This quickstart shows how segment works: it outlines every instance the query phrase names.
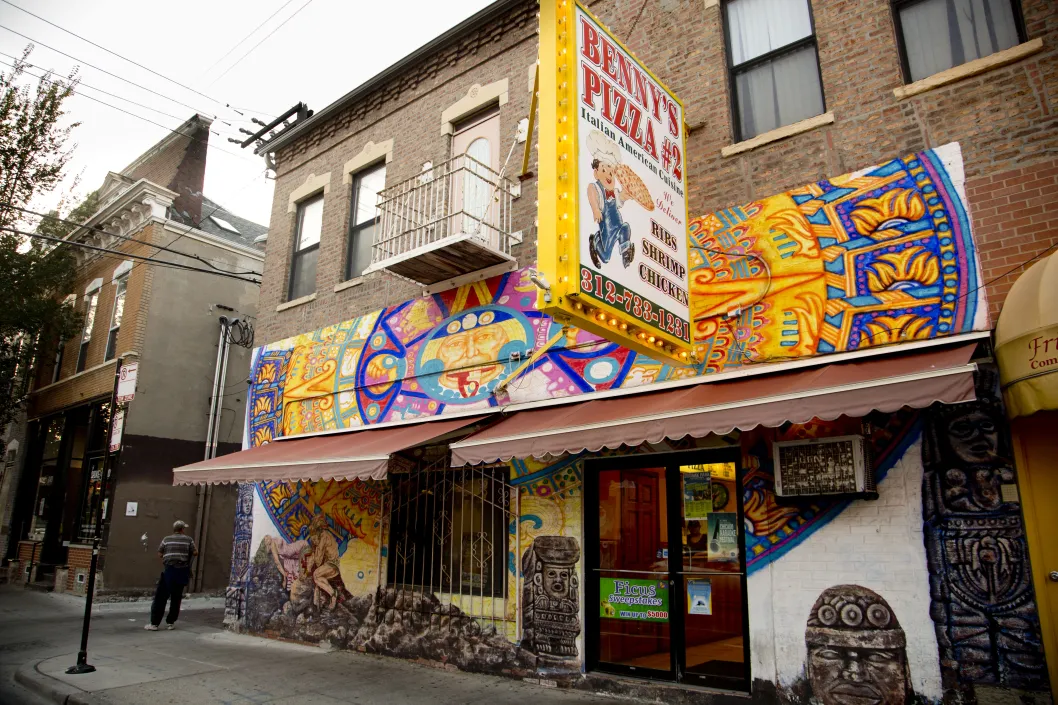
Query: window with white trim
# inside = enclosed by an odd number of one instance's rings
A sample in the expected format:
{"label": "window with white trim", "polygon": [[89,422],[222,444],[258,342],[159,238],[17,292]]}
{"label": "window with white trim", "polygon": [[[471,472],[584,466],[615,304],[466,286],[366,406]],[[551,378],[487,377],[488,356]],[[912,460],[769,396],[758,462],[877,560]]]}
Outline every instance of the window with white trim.
{"label": "window with white trim", "polygon": [[122,277],[115,282],[115,297],[108,337],[104,361],[108,361],[114,358],[116,353],[118,335],[120,330],[126,296],[128,275]]}
{"label": "window with white trim", "polygon": [[1019,0],[893,0],[893,9],[905,80],[914,82],[968,62],[1008,49],[1026,40]]}
{"label": "window with white trim", "polygon": [[736,142],[825,113],[825,105],[812,15],[809,0],[728,0],[724,6]]}
{"label": "window with white trim", "polygon": [[92,331],[94,326],[98,302],[99,290],[97,289],[86,294],[85,301],[85,312],[84,325],[75,372],[80,372],[84,370],[86,365],[88,350],[92,335]]}
{"label": "window with white trim", "polygon": [[384,162],[363,170],[353,176],[352,197],[346,260],[346,279],[351,279],[361,276],[364,270],[371,264],[373,243],[380,217],[378,206],[378,194],[385,188],[386,166]]}
{"label": "window with white trim", "polygon": [[295,300],[316,292],[316,280],[319,246],[322,229],[322,220],[324,197],[323,193],[297,204],[296,227],[288,293],[288,300]]}

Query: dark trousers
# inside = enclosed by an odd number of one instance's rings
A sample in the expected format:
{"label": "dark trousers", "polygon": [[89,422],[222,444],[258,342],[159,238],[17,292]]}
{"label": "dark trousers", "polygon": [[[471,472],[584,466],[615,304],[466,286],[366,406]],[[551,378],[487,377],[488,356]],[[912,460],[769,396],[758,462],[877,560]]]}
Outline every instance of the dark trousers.
{"label": "dark trousers", "polygon": [[190,574],[190,567],[170,566],[166,565],[160,577],[151,608],[151,623],[156,626],[160,625],[167,602],[171,603],[166,622],[173,625],[178,619],[184,589],[189,582]]}

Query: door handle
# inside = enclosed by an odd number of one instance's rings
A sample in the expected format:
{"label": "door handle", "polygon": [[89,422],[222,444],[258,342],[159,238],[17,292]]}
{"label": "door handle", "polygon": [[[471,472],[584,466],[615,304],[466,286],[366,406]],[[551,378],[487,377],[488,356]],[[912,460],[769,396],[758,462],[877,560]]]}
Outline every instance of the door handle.
{"label": "door handle", "polygon": [[1058,571],[1051,571],[1048,576],[1051,581],[1058,582]]}

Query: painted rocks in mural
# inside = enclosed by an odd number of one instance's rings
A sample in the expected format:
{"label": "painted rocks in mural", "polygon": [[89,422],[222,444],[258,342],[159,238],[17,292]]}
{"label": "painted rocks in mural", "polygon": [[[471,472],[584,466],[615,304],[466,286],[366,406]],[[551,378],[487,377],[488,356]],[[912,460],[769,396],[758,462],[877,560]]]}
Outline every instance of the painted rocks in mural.
{"label": "painted rocks in mural", "polygon": [[855,585],[838,585],[826,589],[815,602],[808,617],[805,638],[808,651],[807,670],[812,693],[824,705],[906,705],[911,699],[912,693],[905,635],[894,612],[884,598],[869,589]]}
{"label": "painted rocks in mural", "polygon": [[320,531],[305,540],[287,542],[278,537],[265,536],[259,547],[250,572],[246,618],[249,631],[305,642],[326,642],[341,649],[357,649],[399,657],[449,663],[467,671],[527,673],[533,669],[534,656],[509,641],[499,632],[464,614],[458,607],[441,603],[436,596],[398,587],[387,587],[368,595],[356,596],[346,590],[330,557],[333,538],[327,531]]}

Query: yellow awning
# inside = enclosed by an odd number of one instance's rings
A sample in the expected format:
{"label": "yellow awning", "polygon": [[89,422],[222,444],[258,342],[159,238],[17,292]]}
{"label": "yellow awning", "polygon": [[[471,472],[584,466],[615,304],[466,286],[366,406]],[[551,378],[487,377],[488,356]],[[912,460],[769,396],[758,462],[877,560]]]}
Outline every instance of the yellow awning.
{"label": "yellow awning", "polygon": [[1024,272],[1013,285],[1005,302],[996,327],[996,353],[1008,415],[1012,418],[1030,415],[1038,411],[1058,409],[1058,252],[1041,260]]}

